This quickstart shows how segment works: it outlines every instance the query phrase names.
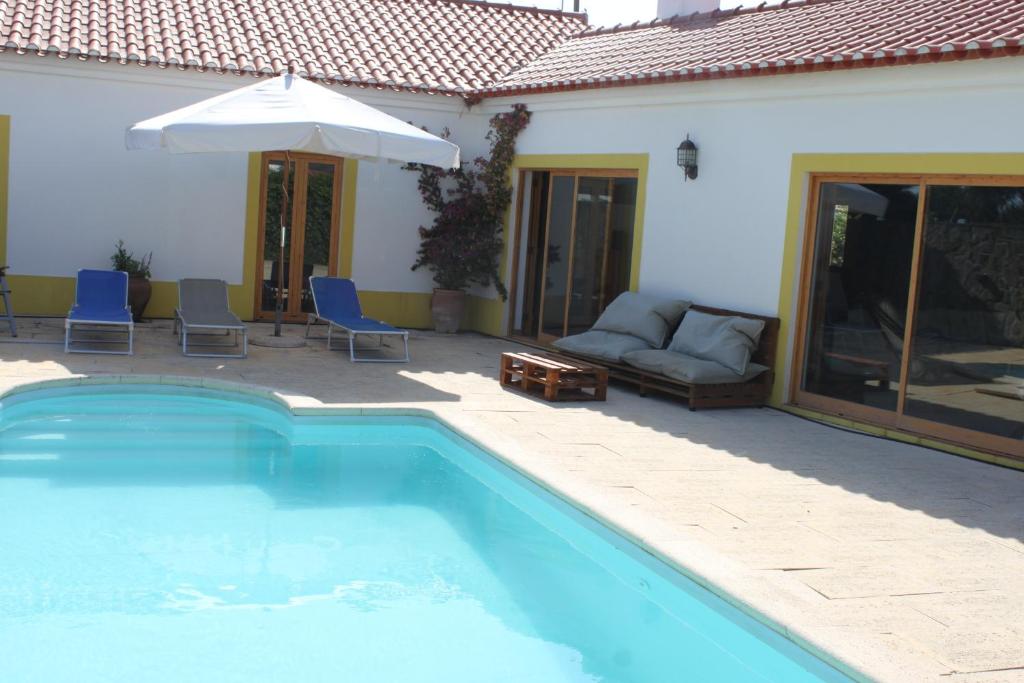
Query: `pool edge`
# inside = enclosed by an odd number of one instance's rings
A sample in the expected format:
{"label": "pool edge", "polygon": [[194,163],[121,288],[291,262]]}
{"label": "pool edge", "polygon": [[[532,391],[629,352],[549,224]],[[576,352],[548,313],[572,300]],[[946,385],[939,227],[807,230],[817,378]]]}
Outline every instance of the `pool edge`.
{"label": "pool edge", "polygon": [[[282,392],[274,387],[207,378],[153,374],[105,374],[76,376],[27,382],[0,391],[0,401],[11,397],[42,390],[94,386],[129,385],[157,385],[203,389],[269,401],[292,416],[387,417],[403,416],[431,419],[514,470],[538,486],[597,522],[738,610],[855,681],[889,680],[896,671],[879,671],[869,663],[853,664],[797,627],[787,625],[785,617],[775,614],[778,610],[771,607],[756,607],[738,596],[736,592],[750,592],[749,588],[737,590],[728,587],[741,577],[723,576],[712,580],[681,557],[659,547],[656,540],[639,535],[567,491],[564,486],[532,468],[511,453],[525,450],[511,441],[485,432],[483,426],[458,413],[415,406],[377,406],[365,407],[326,405],[307,396]],[[740,573],[750,573],[746,568],[737,567]]]}

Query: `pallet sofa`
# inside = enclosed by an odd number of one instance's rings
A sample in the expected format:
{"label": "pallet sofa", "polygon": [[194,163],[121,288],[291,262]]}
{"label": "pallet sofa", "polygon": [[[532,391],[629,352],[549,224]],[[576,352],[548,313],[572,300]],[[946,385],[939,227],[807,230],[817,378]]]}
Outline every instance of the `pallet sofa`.
{"label": "pallet sofa", "polygon": [[558,340],[552,344],[559,353],[600,364],[608,368],[610,378],[637,387],[642,395],[655,391],[686,398],[690,410],[717,407],[762,407],[768,402],[774,380],[773,366],[778,342],[779,322],[777,318],[668,300],[627,292],[613,302],[590,331]]}

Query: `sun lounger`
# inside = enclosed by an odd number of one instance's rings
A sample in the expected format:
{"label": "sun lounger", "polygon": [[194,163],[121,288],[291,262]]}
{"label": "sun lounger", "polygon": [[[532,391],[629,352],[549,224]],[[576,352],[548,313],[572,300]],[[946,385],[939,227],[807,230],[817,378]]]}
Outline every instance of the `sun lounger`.
{"label": "sun lounger", "polygon": [[[127,272],[83,269],[78,271],[74,304],[65,321],[65,353],[97,353],[131,355],[133,351],[133,340],[134,326],[131,311],[127,304],[128,278]],[[94,331],[119,332],[122,327],[127,334],[127,339],[77,339],[72,336],[75,326],[88,328]],[[90,348],[73,348],[74,344],[83,342],[91,344],[127,344],[127,351],[101,350]]]}
{"label": "sun lounger", "polygon": [[[316,313],[309,313],[306,329],[307,338],[312,324],[322,320],[328,324],[327,347],[331,349],[332,330],[336,327],[346,332],[349,342],[350,359],[354,362],[409,362],[408,339],[408,331],[398,329],[385,323],[363,316],[354,283],[349,279],[315,276],[309,278]],[[379,346],[383,346],[384,338],[390,336],[401,336],[404,346],[404,358],[356,357],[356,338],[360,335],[378,336]]]}
{"label": "sun lounger", "polygon": [[[229,308],[227,283],[222,280],[189,278],[178,280],[179,305],[175,312],[174,332],[179,335],[179,341],[184,355],[195,357],[245,358],[247,354],[247,328]],[[198,342],[190,339],[189,335],[211,336],[222,332],[227,336],[234,336],[233,347],[220,342]],[[239,347],[239,336],[241,336],[241,353],[210,352],[200,353],[189,351],[190,347],[231,349]]]}

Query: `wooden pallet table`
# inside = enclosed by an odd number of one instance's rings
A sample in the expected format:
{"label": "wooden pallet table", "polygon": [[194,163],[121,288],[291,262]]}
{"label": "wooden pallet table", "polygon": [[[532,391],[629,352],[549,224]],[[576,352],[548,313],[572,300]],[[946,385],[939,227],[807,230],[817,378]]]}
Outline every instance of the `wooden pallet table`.
{"label": "wooden pallet table", "polygon": [[517,353],[502,353],[500,375],[500,385],[514,388],[527,393],[541,396],[548,401],[605,401],[607,395],[608,373],[607,368],[551,354]]}

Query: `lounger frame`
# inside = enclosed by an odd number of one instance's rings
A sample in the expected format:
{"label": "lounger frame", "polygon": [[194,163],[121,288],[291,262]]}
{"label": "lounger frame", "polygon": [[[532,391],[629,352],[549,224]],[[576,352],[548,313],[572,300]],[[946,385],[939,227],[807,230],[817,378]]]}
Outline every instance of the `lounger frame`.
{"label": "lounger frame", "polygon": [[[232,358],[247,358],[248,327],[244,325],[217,325],[187,324],[182,315],[180,309],[175,309],[175,315],[173,333],[178,336],[178,343],[182,348],[183,355],[190,357]],[[189,339],[190,330],[194,336],[210,337],[215,336],[229,337],[234,333],[233,343],[229,346],[219,342],[201,342]],[[241,353],[190,352],[188,347],[234,349],[239,347],[239,336],[241,340]],[[224,334],[216,334],[219,330]]]}
{"label": "lounger frame", "polygon": [[[345,332],[348,338],[350,358],[351,362],[407,363],[410,361],[407,330],[383,331],[367,331],[355,330],[333,320],[321,317],[315,313],[309,313],[304,337],[309,338],[311,326],[322,321],[328,325],[327,342],[327,350],[334,350],[332,343],[332,329],[337,328]],[[361,335],[366,336],[378,336],[378,348],[384,347],[384,337],[401,337],[404,345],[404,358],[358,357],[356,353],[356,338]]]}
{"label": "lounger frame", "polygon": [[[75,320],[65,319],[65,342],[64,349],[66,353],[82,353],[116,355],[133,355],[134,322],[125,323],[96,320]],[[119,331],[103,328],[127,328],[123,331],[127,334],[127,339],[74,339],[72,330],[76,326],[89,326],[93,332],[109,333]],[[90,348],[72,348],[74,343],[105,344],[127,344],[127,350],[106,350]]]}

